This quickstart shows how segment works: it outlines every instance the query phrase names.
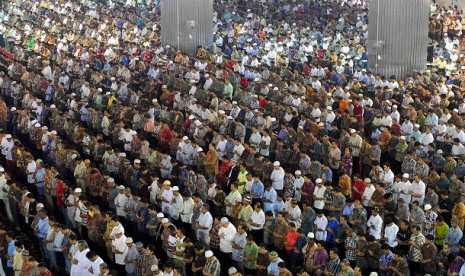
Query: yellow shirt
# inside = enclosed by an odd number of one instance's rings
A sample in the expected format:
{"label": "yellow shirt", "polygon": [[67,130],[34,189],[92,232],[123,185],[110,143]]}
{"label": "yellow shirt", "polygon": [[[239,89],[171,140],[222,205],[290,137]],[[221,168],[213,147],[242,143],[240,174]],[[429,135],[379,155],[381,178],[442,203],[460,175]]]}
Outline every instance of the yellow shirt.
{"label": "yellow shirt", "polygon": [[248,172],[247,170],[242,170],[244,171],[239,172],[238,177],[238,189],[241,194],[245,193],[244,192],[245,185],[247,181],[246,174],[247,176]]}

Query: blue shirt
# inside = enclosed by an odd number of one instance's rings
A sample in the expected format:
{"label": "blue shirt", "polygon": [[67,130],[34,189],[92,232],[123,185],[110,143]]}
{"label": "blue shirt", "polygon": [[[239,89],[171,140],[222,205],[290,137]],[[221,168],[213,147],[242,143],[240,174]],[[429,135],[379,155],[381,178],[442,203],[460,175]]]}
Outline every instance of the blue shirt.
{"label": "blue shirt", "polygon": [[326,242],[331,243],[329,244],[334,244],[334,239],[333,232],[334,234],[339,225],[339,222],[336,220],[330,220],[332,221],[328,221],[328,223],[327,227],[333,230],[331,234],[328,230],[327,235]]}
{"label": "blue shirt", "polygon": [[332,182],[333,178],[333,174],[332,170],[328,167],[328,168],[325,172],[324,170],[324,175],[327,181]]}
{"label": "blue shirt", "polygon": [[278,213],[283,211],[285,203],[283,202],[285,201],[276,201],[274,205],[274,214],[276,218],[277,216]]}
{"label": "blue shirt", "polygon": [[8,244],[7,251],[8,257],[10,257],[7,261],[7,267],[13,268],[13,261],[9,259],[12,258],[15,256],[16,252],[15,244],[14,240]]}
{"label": "blue shirt", "polygon": [[263,208],[265,213],[268,211],[274,211],[274,204],[277,200],[277,193],[275,189],[273,188],[272,188],[268,191],[267,189],[264,193],[263,197],[266,199],[272,201],[270,202],[265,202],[264,204],[264,208]]}
{"label": "blue shirt", "polygon": [[37,237],[41,239],[45,238],[47,235],[49,228],[49,218],[47,217],[43,219],[40,219],[38,223],[37,224],[36,229],[38,230]]}
{"label": "blue shirt", "polygon": [[36,186],[40,188],[43,188],[44,186],[44,181],[46,173],[44,168],[41,168],[41,169],[37,171],[35,175],[36,181]]}
{"label": "blue shirt", "polygon": [[259,198],[263,197],[264,191],[264,186],[262,182],[260,181],[258,182],[254,182],[252,185],[251,192],[259,195],[257,196],[252,196],[255,198]]}
{"label": "blue shirt", "polygon": [[269,266],[267,267],[268,275],[279,275],[279,266],[278,268],[279,263],[283,262],[284,261],[280,258],[277,258],[279,259],[275,262],[270,262]]}
{"label": "blue shirt", "polygon": [[347,204],[346,204],[343,209],[343,215],[346,216],[351,216],[353,212],[354,208],[354,204],[351,205]]}
{"label": "blue shirt", "polygon": [[83,107],[80,110],[81,116],[81,120],[82,122],[86,122],[88,119],[88,113],[89,113],[86,107],[85,106],[81,106]]}

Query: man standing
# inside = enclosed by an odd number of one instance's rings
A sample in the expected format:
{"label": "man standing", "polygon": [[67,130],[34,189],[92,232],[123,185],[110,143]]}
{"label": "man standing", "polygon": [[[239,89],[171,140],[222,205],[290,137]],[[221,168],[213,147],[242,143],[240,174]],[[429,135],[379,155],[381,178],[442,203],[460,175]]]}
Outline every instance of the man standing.
{"label": "man standing", "polygon": [[200,241],[204,243],[204,245],[208,245],[210,244],[210,240],[209,233],[211,228],[213,224],[213,218],[209,211],[209,205],[206,204],[201,207],[201,213],[196,223],[197,236]]}
{"label": "man standing", "polygon": [[104,265],[104,262],[101,257],[97,255],[94,251],[89,251],[86,253],[86,257],[89,261],[89,265],[88,270],[89,275],[100,275],[100,268],[103,263]]}
{"label": "man standing", "polygon": [[247,243],[246,238],[247,237],[246,230],[246,224],[242,223],[243,224],[239,224],[237,228],[237,232],[232,242],[231,241],[232,249],[232,260],[235,261],[237,267],[240,273],[244,274],[244,250]]}
{"label": "man standing", "polygon": [[125,270],[128,276],[136,276],[135,272],[135,268],[137,260],[139,256],[139,252],[137,250],[132,238],[128,237],[127,239],[126,237],[127,252],[124,260],[125,264]]}
{"label": "man standing", "polygon": [[409,252],[409,265],[410,275],[415,275],[422,272],[421,263],[422,257],[421,253],[421,249],[423,245],[425,242],[425,238],[421,232],[421,228],[417,225],[413,225],[412,228],[412,235],[409,242],[410,247]]}
{"label": "man standing", "polygon": [[221,265],[219,261],[214,255],[212,251],[209,250],[205,252],[205,256],[207,260],[203,269],[203,275],[206,276],[220,276],[221,270]]}
{"label": "man standing", "polygon": [[374,236],[377,241],[381,238],[381,233],[382,229],[383,221],[380,215],[379,214],[379,208],[377,207],[373,207],[372,211],[372,215],[367,222],[368,230],[369,234]]}
{"label": "man standing", "polygon": [[274,169],[271,174],[270,179],[272,183],[273,188],[279,193],[283,191],[284,181],[285,172],[281,166],[279,161],[275,161],[273,164]]}
{"label": "man standing", "polygon": [[128,245],[127,247],[126,241],[131,241],[132,244],[132,238],[128,238],[123,234],[122,230],[117,230],[115,233],[114,238],[112,242],[112,250],[114,254],[115,258],[115,262],[117,266],[118,272],[122,274],[125,274],[126,270],[125,269],[125,265],[126,265],[124,261],[125,260],[125,256],[127,253]]}
{"label": "man standing", "polygon": [[222,227],[219,229],[220,245],[220,251],[221,255],[220,258],[224,264],[222,269],[226,269],[230,267],[231,265],[232,249],[233,251],[232,242],[236,235],[237,231],[233,224],[229,222],[229,220],[225,217],[224,216],[221,220]]}

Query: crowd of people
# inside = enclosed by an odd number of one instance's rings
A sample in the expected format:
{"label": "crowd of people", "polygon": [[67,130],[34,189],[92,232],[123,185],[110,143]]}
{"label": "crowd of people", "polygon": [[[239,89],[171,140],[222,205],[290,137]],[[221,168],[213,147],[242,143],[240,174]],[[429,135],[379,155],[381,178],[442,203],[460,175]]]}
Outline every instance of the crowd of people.
{"label": "crowd of people", "polygon": [[[189,55],[160,42],[160,1],[24,1],[0,2],[0,32],[9,42],[6,48],[14,57],[0,56],[0,143],[2,163],[0,170],[0,221],[9,226],[9,231],[0,230],[0,255],[5,275],[203,275],[207,276],[292,275],[465,275],[465,183],[465,146],[464,117],[465,67],[464,12],[454,7],[431,6],[430,34],[434,51],[431,70],[406,76],[385,76],[369,72],[366,48],[368,2],[363,0],[214,1],[214,44]],[[20,231],[30,239],[17,237]]]}

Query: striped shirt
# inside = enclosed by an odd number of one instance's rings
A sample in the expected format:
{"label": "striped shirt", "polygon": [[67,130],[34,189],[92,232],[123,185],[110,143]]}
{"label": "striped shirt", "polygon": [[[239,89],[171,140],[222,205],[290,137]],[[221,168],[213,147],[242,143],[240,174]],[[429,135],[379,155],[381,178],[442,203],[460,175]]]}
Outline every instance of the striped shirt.
{"label": "striped shirt", "polygon": [[219,276],[220,274],[221,267],[220,263],[216,257],[212,257],[214,258],[211,260],[207,260],[207,261],[204,268],[209,274],[210,275],[215,276]]}
{"label": "striped shirt", "polygon": [[331,259],[328,261],[327,268],[328,272],[330,272],[332,276],[333,275],[338,275],[341,270],[340,259],[338,258],[334,258],[336,259]]}
{"label": "striped shirt", "polygon": [[[421,260],[422,256],[421,251],[420,249],[413,246],[411,246],[410,249],[409,256],[409,260],[410,260],[414,262],[418,262]],[[410,241],[411,241],[420,247],[425,243],[425,237],[420,233],[420,234],[411,236]]]}

